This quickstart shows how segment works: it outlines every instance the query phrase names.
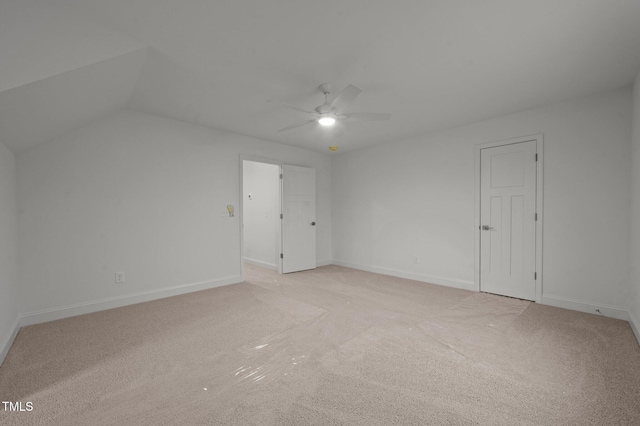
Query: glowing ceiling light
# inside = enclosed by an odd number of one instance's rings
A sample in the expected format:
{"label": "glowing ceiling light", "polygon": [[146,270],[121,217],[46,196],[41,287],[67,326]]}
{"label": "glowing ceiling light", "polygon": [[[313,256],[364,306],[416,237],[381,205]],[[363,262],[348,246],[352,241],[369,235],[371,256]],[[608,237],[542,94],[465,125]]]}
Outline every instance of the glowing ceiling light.
{"label": "glowing ceiling light", "polygon": [[330,114],[325,114],[327,115],[323,115],[318,119],[318,123],[323,126],[331,126],[336,123],[336,117]]}

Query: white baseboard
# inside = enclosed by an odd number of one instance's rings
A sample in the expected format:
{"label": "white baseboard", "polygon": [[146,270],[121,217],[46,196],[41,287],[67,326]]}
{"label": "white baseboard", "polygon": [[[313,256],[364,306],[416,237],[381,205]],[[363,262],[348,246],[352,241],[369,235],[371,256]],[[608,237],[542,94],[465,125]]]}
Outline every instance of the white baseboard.
{"label": "white baseboard", "polygon": [[20,328],[20,316],[16,314],[16,317],[7,334],[0,342],[0,367],[5,359],[7,354],[17,335]]}
{"label": "white baseboard", "polygon": [[241,276],[232,276],[225,278],[182,285],[156,290],[149,291],[80,303],[61,307],[26,313],[20,316],[20,325],[24,326],[46,322],[80,315],[149,301],[208,289],[242,282]]}
{"label": "white baseboard", "polygon": [[[243,260],[247,263],[257,266],[276,271],[278,270],[278,266],[276,264],[272,264],[254,259],[245,257]],[[330,265],[332,264],[332,260],[323,260],[315,262],[317,267],[318,267]]]}
{"label": "white baseboard", "polygon": [[637,340],[639,345],[640,345],[640,323],[631,310],[629,310],[628,313],[628,321],[635,336]]}
{"label": "white baseboard", "polygon": [[454,279],[412,273],[374,266],[364,265],[333,259],[333,264],[359,270],[397,277],[434,284],[461,289],[473,291],[477,291],[477,289],[474,282]]}
{"label": "white baseboard", "polygon": [[578,300],[570,299],[558,296],[542,295],[542,304],[562,308],[598,315],[597,309],[601,314],[607,317],[628,321],[629,317],[627,309],[608,305],[600,304]]}
{"label": "white baseboard", "polygon": [[244,257],[244,262],[257,266],[276,271],[278,270],[278,266],[277,265],[262,261]]}

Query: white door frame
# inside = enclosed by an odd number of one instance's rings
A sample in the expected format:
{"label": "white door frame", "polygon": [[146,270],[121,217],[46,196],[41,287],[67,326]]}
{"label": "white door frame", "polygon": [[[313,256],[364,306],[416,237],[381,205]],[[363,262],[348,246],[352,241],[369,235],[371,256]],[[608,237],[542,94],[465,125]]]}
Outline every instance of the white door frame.
{"label": "white door frame", "polygon": [[[242,281],[245,281],[244,258],[244,231],[243,227],[244,219],[243,215],[244,211],[243,205],[244,201],[243,174],[243,161],[249,161],[276,165],[280,167],[280,172],[282,172],[282,162],[280,161],[240,154],[239,159],[239,171],[240,175],[239,184],[239,206],[237,214],[239,213],[240,246],[240,268]],[[280,209],[279,213],[282,213],[282,184],[280,181],[280,187],[278,204]],[[278,220],[278,235],[282,236],[282,222]],[[278,237],[278,253],[282,252],[282,239]],[[282,259],[278,259],[278,273],[282,274]]]}
{"label": "white door frame", "polygon": [[480,292],[480,257],[481,253],[480,240],[480,194],[481,164],[480,159],[481,149],[489,148],[531,141],[535,141],[538,158],[536,165],[536,207],[537,217],[535,237],[536,274],[537,272],[535,299],[535,303],[542,303],[543,271],[542,255],[543,251],[543,168],[544,155],[543,154],[543,134],[535,134],[537,135],[526,136],[505,140],[492,142],[476,145],[475,150],[475,203],[474,214],[475,258],[474,279],[476,290]]}

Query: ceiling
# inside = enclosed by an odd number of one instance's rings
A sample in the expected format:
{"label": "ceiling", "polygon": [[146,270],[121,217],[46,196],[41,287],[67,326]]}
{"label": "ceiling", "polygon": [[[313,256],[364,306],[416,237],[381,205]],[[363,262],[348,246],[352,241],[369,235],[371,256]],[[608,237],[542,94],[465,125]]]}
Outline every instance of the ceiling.
{"label": "ceiling", "polygon": [[[179,120],[327,153],[329,145],[339,145],[339,153],[465,124],[629,85],[640,69],[640,0],[470,0],[414,1],[360,0],[214,0],[0,0],[0,115],[0,139],[16,153],[124,107]],[[389,122],[345,122],[339,132],[308,125],[283,133],[277,130],[308,118],[304,113],[287,109],[268,100],[285,101],[311,110],[325,101],[317,86],[328,81],[338,90],[352,83],[364,90],[345,112],[387,112],[393,115]],[[55,109],[59,100],[64,106],[64,113],[47,114],[45,108]],[[40,113],[30,114],[38,104]],[[87,94],[68,97],[66,93]]]}

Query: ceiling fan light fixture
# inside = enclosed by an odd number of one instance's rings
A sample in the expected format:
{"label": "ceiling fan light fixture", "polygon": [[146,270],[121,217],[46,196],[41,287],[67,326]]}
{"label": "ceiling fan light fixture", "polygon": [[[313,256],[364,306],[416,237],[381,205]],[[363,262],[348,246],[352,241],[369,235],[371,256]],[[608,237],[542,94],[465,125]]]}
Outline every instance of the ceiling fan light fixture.
{"label": "ceiling fan light fixture", "polygon": [[330,114],[325,114],[327,115],[323,115],[318,119],[318,123],[323,126],[331,126],[335,124],[336,120],[335,116],[334,116]]}

